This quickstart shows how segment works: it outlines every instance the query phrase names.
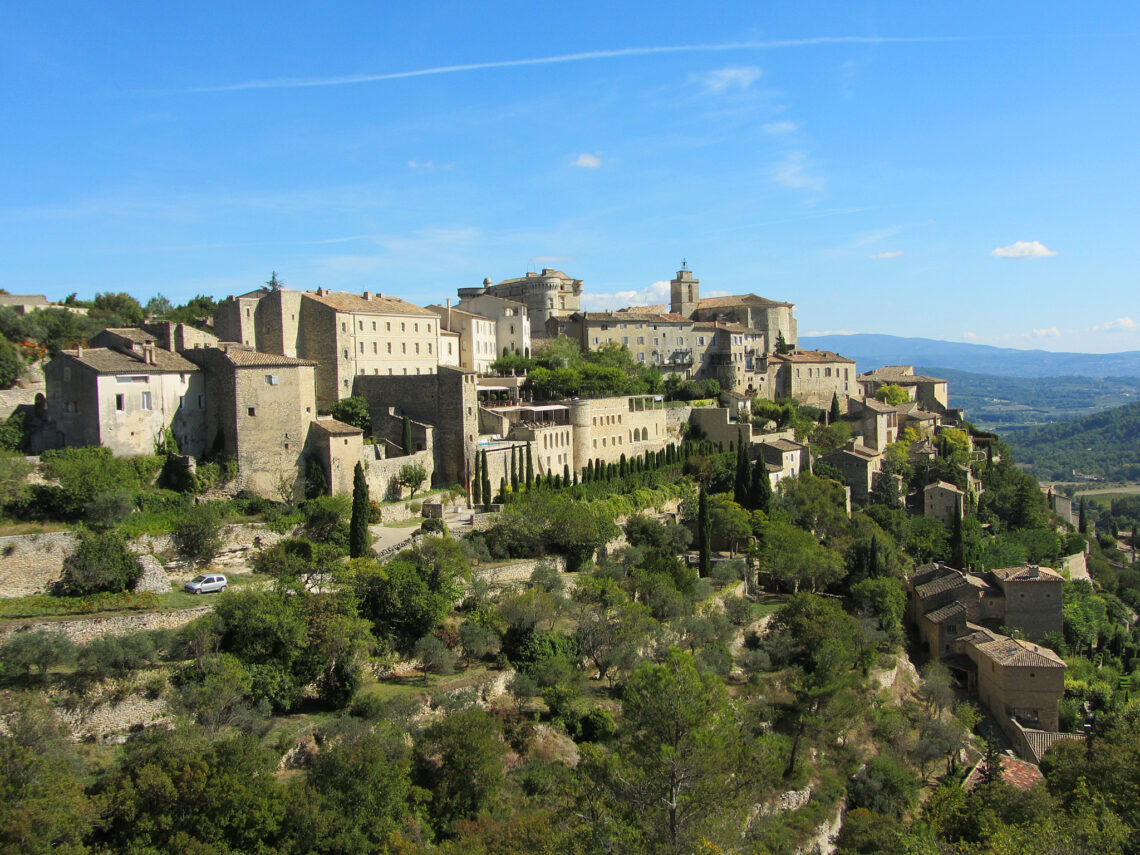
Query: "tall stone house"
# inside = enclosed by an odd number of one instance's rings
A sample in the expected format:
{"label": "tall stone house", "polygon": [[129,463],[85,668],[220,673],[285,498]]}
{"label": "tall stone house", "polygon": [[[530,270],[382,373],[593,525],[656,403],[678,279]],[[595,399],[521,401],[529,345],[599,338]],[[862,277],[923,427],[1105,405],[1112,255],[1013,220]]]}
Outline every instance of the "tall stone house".
{"label": "tall stone house", "polygon": [[359,295],[322,289],[307,291],[261,289],[242,296],[228,298],[219,305],[214,317],[215,331],[220,340],[239,342],[261,352],[312,360],[316,365],[316,396],[319,407],[324,408],[350,395],[354,378],[361,375],[410,376],[433,374],[441,361],[439,317],[433,312],[399,298],[365,291]]}
{"label": "tall stone house", "polygon": [[504,352],[528,355],[532,348],[529,309],[525,303],[485,293],[474,297],[465,297],[459,303],[457,308],[494,320],[496,325],[496,352],[501,356]]}
{"label": "tall stone house", "polygon": [[437,315],[444,333],[454,333],[458,338],[458,366],[483,374],[488,373],[492,364],[498,357],[496,323],[495,319],[449,306],[428,305],[428,309]]}
{"label": "tall stone house", "polygon": [[45,365],[44,425],[35,441],[36,450],[58,447],[104,445],[118,455],[152,454],[168,427],[188,453],[203,453],[209,440],[205,426],[206,389],[198,367],[181,356],[157,346],[153,335],[137,329],[107,329],[94,339],[96,346],[62,351]]}

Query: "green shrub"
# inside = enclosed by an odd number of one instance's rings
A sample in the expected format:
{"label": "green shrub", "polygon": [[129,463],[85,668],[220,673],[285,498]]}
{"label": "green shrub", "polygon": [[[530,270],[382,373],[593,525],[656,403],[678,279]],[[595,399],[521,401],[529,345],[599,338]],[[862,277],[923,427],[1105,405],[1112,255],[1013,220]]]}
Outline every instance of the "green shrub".
{"label": "green shrub", "polygon": [[139,511],[156,513],[165,512],[182,512],[188,505],[187,497],[178,492],[166,489],[145,490],[138,494],[136,502]]}
{"label": "green shrub", "polygon": [[448,534],[448,529],[442,519],[436,518],[425,518],[420,527],[421,533],[434,533],[444,535]]}
{"label": "green shrub", "polygon": [[582,717],[580,724],[580,740],[587,742],[601,742],[609,740],[615,734],[615,724],[612,714],[606,709],[602,707],[595,707]]}
{"label": "green shrub", "polygon": [[125,540],[121,533],[112,530],[104,532],[82,532],[75,552],[65,558],[63,566],[63,575],[53,588],[53,592],[61,596],[83,596],[105,592],[115,593],[128,590],[137,580],[142,573],[136,556],[127,549]]}
{"label": "green shrub", "polygon": [[60,482],[54,497],[55,505],[51,510],[57,518],[78,519],[84,515],[93,498],[102,494],[124,491],[140,491],[153,483],[166,458],[153,455],[144,455],[129,457],[115,457],[107,447],[49,449],[40,456],[44,477]]}
{"label": "green shrub", "polygon": [[96,613],[110,611],[137,610],[152,610],[158,608],[160,602],[157,594],[149,592],[106,593],[75,597],[46,595],[37,595],[13,598],[0,598],[0,618],[6,619],[27,618],[45,616]]}
{"label": "green shrub", "polygon": [[181,553],[199,562],[208,562],[216,555],[221,546],[221,510],[213,503],[204,503],[188,508],[174,529],[174,541]]}
{"label": "green shrub", "polygon": [[95,529],[104,529],[111,528],[123,521],[132,511],[136,503],[135,495],[127,491],[115,491],[96,495],[88,503],[84,517],[86,524]]}

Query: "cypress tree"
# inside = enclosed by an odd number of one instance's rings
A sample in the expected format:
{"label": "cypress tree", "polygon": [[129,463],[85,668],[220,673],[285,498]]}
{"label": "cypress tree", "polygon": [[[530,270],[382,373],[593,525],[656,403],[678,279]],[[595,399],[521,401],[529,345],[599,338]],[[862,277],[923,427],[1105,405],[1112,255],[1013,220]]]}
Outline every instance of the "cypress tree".
{"label": "cypress tree", "polygon": [[626,456],[625,456],[624,452],[620,455],[619,462],[619,473],[620,477],[625,477],[628,473],[628,468]]}
{"label": "cypress tree", "polygon": [[546,486],[552,489],[555,483],[552,469],[548,469],[546,476]]}
{"label": "cypress tree", "polygon": [[576,471],[573,475],[573,486],[577,486],[579,483],[579,477],[577,472]]}
{"label": "cypress tree", "polygon": [[476,507],[481,504],[482,492],[480,451],[476,450],[474,457],[474,471],[471,482],[471,497],[472,505]]}
{"label": "cypress tree", "polygon": [[557,475],[553,475],[553,488],[557,490],[557,489],[561,489],[562,483],[561,476]]}
{"label": "cypress tree", "polygon": [[531,448],[531,444],[528,440],[526,447],[525,470],[525,483],[528,490],[532,488],[534,484],[534,471]]}
{"label": "cypress tree", "polygon": [[510,482],[512,493],[517,493],[519,488],[518,467],[516,457],[516,449],[512,445],[511,452]]}
{"label": "cypress tree", "polygon": [[1078,526],[1078,532],[1082,534],[1087,534],[1087,523],[1085,503],[1084,498],[1081,498],[1079,505]]}
{"label": "cypress tree", "polygon": [[868,576],[871,578],[877,578],[880,574],[880,563],[879,559],[880,547],[879,541],[877,535],[873,534],[871,540],[868,559]]}
{"label": "cypress tree", "polygon": [[711,520],[709,511],[706,487],[702,484],[700,488],[698,510],[698,535],[699,565],[698,570],[700,578],[706,577],[710,574],[711,562]]}
{"label": "cypress tree", "polygon": [[402,421],[402,442],[405,455],[410,455],[414,453],[411,423],[409,417],[405,415]]}
{"label": "cypress tree", "polygon": [[567,486],[571,485],[570,484],[570,472],[569,468],[568,463],[564,463],[562,478],[562,483]]}
{"label": "cypress tree", "polygon": [[367,554],[371,545],[371,541],[368,523],[370,506],[368,485],[366,480],[362,463],[358,461],[355,466],[354,471],[352,510],[349,533],[349,550],[351,558],[358,558]]}
{"label": "cypress tree", "polygon": [[954,517],[951,534],[951,566],[961,570],[966,570],[965,566],[962,523],[962,497],[956,497]]}
{"label": "cypress tree", "polygon": [[736,469],[734,481],[734,500],[743,507],[747,507],[749,503],[749,495],[752,476],[748,452],[745,448],[742,431],[738,429],[738,442],[736,448]]}
{"label": "cypress tree", "polygon": [[829,423],[833,424],[839,421],[841,417],[840,406],[837,395],[838,394],[833,392],[833,398],[830,406]]}
{"label": "cypress tree", "polygon": [[482,453],[482,496],[485,507],[489,511],[493,500],[489,473],[487,452],[485,449]]}
{"label": "cypress tree", "polygon": [[507,483],[504,475],[500,479],[498,498],[500,503],[505,503]]}
{"label": "cypress tree", "polygon": [[593,461],[591,458],[587,463],[583,478],[585,482],[589,482],[593,480]]}
{"label": "cypress tree", "polygon": [[761,454],[753,468],[749,502],[751,509],[762,511],[766,514],[770,514],[770,508],[772,495],[771,484],[764,459]]}

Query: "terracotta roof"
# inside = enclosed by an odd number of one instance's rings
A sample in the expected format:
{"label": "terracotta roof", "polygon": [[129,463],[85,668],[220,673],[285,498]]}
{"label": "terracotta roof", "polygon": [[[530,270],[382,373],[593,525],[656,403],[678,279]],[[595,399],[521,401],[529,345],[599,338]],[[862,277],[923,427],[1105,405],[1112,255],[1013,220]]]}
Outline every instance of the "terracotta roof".
{"label": "terracotta roof", "polygon": [[841,448],[821,456],[823,460],[833,456],[844,455],[857,458],[865,462],[879,458],[880,454],[874,450],[868,447],[858,443],[851,443]]}
{"label": "terracotta roof", "polygon": [[798,350],[785,354],[770,354],[768,358],[772,361],[780,361],[792,363],[844,363],[855,364],[854,360],[830,351],[810,351]]}
{"label": "terracotta roof", "polygon": [[[1020,790],[1026,791],[1039,784],[1044,782],[1044,777],[1039,767],[1035,764],[1010,756],[1000,756],[1000,764],[1001,778],[1006,783]],[[966,792],[970,792],[984,781],[987,766],[984,756],[971,771],[963,782],[962,787]]]}
{"label": "terracotta roof", "polygon": [[63,351],[61,355],[69,357],[101,374],[142,374],[165,373],[189,373],[199,370],[196,366],[179,355],[160,348],[154,348],[154,365],[144,362],[142,354],[127,353],[109,348],[85,348],[81,352]]}
{"label": "terracotta roof", "polygon": [[435,316],[434,312],[396,297],[374,294],[367,300],[360,295],[343,292],[320,291],[322,292],[303,292],[304,297],[324,304],[338,311],[369,314],[394,314]]}
{"label": "terracotta roof", "polygon": [[992,569],[993,575],[1002,581],[1025,582],[1064,582],[1064,577],[1050,568],[1033,565],[1024,565],[1016,567]]}
{"label": "terracotta roof", "polygon": [[928,485],[924,488],[924,492],[936,488],[952,491],[958,493],[962,493],[963,491],[955,485],[949,483],[944,481],[938,481]]}
{"label": "terracotta roof", "polygon": [[698,329],[716,331],[724,331],[732,333],[743,333],[754,332],[749,328],[737,322],[707,321],[694,322],[694,329]]}
{"label": "terracotta roof", "polygon": [[617,323],[642,322],[661,324],[692,323],[690,319],[682,315],[673,313],[660,313],[625,311],[619,312],[584,312],[576,314],[589,321]]}
{"label": "terracotta roof", "polygon": [[751,294],[719,297],[711,297],[703,298],[698,301],[698,309],[705,309],[726,308],[740,306],[775,307],[792,307],[792,303],[771,300]]}
{"label": "terracotta roof", "polygon": [[316,366],[316,361],[302,359],[276,354],[265,353],[234,347],[218,349],[233,364],[237,367],[275,367]]}
{"label": "terracotta roof", "polygon": [[878,400],[872,397],[864,397],[860,402],[862,406],[873,411],[884,413],[897,412],[897,407]]}
{"label": "terracotta roof", "polygon": [[993,640],[975,645],[979,652],[996,662],[1005,666],[1017,667],[1066,668],[1064,661],[1050,649],[1022,640],[999,636]]}
{"label": "terracotta roof", "polygon": [[619,308],[616,313],[637,313],[660,314],[665,314],[668,308],[663,304],[658,304],[649,306],[635,306]]}
{"label": "terracotta roof", "polygon": [[343,435],[364,434],[361,428],[351,425],[330,417],[319,417],[311,423],[315,427],[320,429],[331,435]]}
{"label": "terracotta roof", "polygon": [[1066,733],[1046,731],[1034,729],[1021,728],[1031,753],[1036,760],[1040,761],[1051,746],[1061,741],[1068,740],[1083,742],[1087,741],[1086,735],[1082,733]]}
{"label": "terracotta roof", "polygon": [[915,569],[910,578],[912,584],[919,584],[930,579],[951,573],[957,573],[957,570],[939,562],[930,562]]}
{"label": "terracotta roof", "polygon": [[783,451],[801,451],[806,446],[781,438],[773,440],[762,440],[760,444]]}
{"label": "terracotta roof", "polygon": [[956,571],[951,573],[918,585],[914,588],[916,598],[923,600],[936,595],[948,592],[965,589],[970,587],[969,583],[961,573]]}
{"label": "terracotta roof", "polygon": [[156,336],[144,330],[135,327],[119,328],[113,328],[107,327],[102,332],[110,333],[124,339],[138,343],[152,342],[156,340]]}
{"label": "terracotta roof", "polygon": [[426,307],[438,316],[445,316],[449,312],[462,315],[479,320],[483,320],[494,323],[494,319],[487,316],[454,307],[447,307],[433,304]]}
{"label": "terracotta roof", "polygon": [[[947,383],[945,379],[913,374],[913,369],[909,366],[884,366],[857,376],[859,381],[877,381],[902,385],[913,385],[919,383]],[[905,369],[910,369],[909,374]]]}
{"label": "terracotta roof", "polygon": [[927,613],[923,616],[929,621],[938,624],[966,615],[967,611],[964,605],[957,600],[947,605]]}

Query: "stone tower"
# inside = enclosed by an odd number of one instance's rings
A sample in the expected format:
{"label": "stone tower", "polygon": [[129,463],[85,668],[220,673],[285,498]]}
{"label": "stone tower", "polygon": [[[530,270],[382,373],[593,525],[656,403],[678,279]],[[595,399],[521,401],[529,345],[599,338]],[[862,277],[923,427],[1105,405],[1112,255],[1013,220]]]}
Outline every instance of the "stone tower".
{"label": "stone tower", "polygon": [[682,268],[671,282],[671,298],[670,311],[690,318],[697,308],[699,301],[699,279],[695,278],[692,272],[683,261]]}

